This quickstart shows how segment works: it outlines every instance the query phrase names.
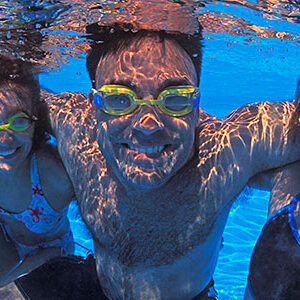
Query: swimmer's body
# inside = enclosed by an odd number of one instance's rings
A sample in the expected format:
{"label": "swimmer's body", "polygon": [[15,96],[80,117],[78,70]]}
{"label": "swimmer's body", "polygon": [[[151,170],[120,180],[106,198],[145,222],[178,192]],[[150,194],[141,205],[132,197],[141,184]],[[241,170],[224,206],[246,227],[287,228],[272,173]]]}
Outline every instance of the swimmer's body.
{"label": "swimmer's body", "polygon": [[[300,139],[299,116],[296,110],[298,102],[270,102],[254,103],[240,107],[225,118],[219,119],[197,108],[182,116],[171,116],[152,105],[143,105],[128,114],[117,116],[103,111],[99,106],[89,103],[85,94],[63,93],[45,100],[49,107],[51,125],[57,139],[59,153],[73,184],[80,206],[82,217],[93,235],[98,277],[103,290],[109,299],[192,299],[206,289],[213,276],[221,244],[222,236],[229,211],[236,197],[254,175],[272,168],[276,168],[300,159]],[[125,38],[127,42],[100,57],[95,75],[94,89],[98,90],[108,85],[122,85],[138,93],[139,98],[146,100],[153,99],[171,86],[197,86],[197,70],[185,49],[168,35],[163,38],[154,32],[142,32]]]}
{"label": "swimmer's body", "polygon": [[0,112],[0,185],[1,189],[0,198],[0,286],[4,286],[41,265],[53,257],[72,253],[74,245],[69,223],[66,215],[67,211],[67,206],[73,197],[73,189],[56,150],[54,146],[46,142],[45,134],[41,129],[37,117],[38,113],[37,108],[39,93],[39,85],[35,78],[32,65],[17,59],[5,57],[1,55],[0,60],[1,71]]}

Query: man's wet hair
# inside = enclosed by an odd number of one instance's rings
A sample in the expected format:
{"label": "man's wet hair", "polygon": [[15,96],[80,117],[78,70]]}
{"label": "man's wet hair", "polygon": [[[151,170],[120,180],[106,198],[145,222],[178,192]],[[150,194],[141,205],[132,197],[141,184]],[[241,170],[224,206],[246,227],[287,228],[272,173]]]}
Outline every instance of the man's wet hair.
{"label": "man's wet hair", "polygon": [[95,78],[97,66],[101,58],[111,53],[115,53],[119,50],[125,49],[135,40],[150,36],[157,36],[161,42],[167,39],[173,40],[178,43],[187,53],[190,57],[195,67],[197,74],[197,80],[199,86],[202,54],[202,28],[199,23],[199,30],[191,36],[191,34],[177,33],[170,33],[162,30],[158,31],[145,30],[143,29],[135,32],[130,24],[119,24],[119,23],[112,26],[101,26],[97,24],[92,24],[87,26],[86,30],[91,47],[86,62],[87,68],[93,86],[95,89]]}
{"label": "man's wet hair", "polygon": [[[33,150],[41,146],[48,138],[48,136],[43,126],[40,122],[40,86],[38,81],[37,76],[39,72],[37,65],[30,62],[22,59],[0,54],[0,86],[6,85],[14,91],[20,100],[28,103],[28,100],[31,101],[32,107],[31,115],[38,117],[38,120],[34,123],[36,124],[34,133],[33,142]],[[30,99],[24,99],[24,87],[30,91],[31,95]]]}

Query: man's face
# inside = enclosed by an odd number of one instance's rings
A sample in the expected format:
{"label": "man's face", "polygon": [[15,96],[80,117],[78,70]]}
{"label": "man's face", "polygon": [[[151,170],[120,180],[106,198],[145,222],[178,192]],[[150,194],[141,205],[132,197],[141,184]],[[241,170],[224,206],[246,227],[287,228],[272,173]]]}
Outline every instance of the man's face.
{"label": "man's face", "polygon": [[[194,141],[195,129],[198,123],[198,109],[194,109],[191,113],[180,117],[169,116],[160,111],[158,107],[150,105],[142,105],[130,114],[122,116],[112,116],[104,113],[101,109],[97,108],[97,117],[99,126],[98,141],[102,153],[123,185],[129,189],[149,189],[161,186],[173,176],[187,161],[192,154]],[[169,40],[161,42],[152,37],[145,37],[132,43],[128,48],[106,56],[100,60],[96,74],[96,88],[98,89],[104,85],[113,84],[125,85],[135,91],[141,99],[155,99],[160,92],[170,86],[185,85],[197,85],[197,75],[193,64],[189,56],[176,42]]]}

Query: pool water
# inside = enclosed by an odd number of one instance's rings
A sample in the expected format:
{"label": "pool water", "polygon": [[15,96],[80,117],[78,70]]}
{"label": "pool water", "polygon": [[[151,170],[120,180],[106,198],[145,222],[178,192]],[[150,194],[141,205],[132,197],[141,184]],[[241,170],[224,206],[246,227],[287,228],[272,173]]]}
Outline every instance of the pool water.
{"label": "pool water", "polygon": [[[234,1],[196,1],[199,7],[197,11],[198,18],[204,29],[202,74],[200,83],[201,97],[200,105],[208,112],[219,117],[225,116],[235,108],[246,103],[265,100],[293,100],[297,80],[300,73],[300,6],[298,0],[262,0],[252,1],[236,0]],[[47,67],[40,77],[41,85],[55,92],[70,91],[89,92],[91,85],[85,66],[86,48],[81,25],[90,19],[86,8],[94,4],[114,2],[112,1],[57,1],[61,6],[66,5],[61,10],[57,9],[51,14],[50,2],[36,1],[37,4],[47,7],[47,14],[40,10],[40,14],[31,17],[20,14],[23,4],[31,1],[20,1],[12,1],[18,5],[10,7],[10,11],[17,10],[7,17],[6,2],[0,5],[1,25],[6,17],[9,20],[17,16],[19,24],[23,18],[41,18],[48,20],[50,24],[34,23],[43,27],[42,32],[48,45],[44,47],[48,54],[43,62]],[[214,277],[220,300],[243,299],[247,278],[249,262],[254,245],[267,218],[267,212],[269,193],[252,189],[243,192],[231,212],[224,233],[224,246],[221,251]],[[82,221],[76,203],[71,203],[69,210],[69,217],[76,242],[84,247],[76,246],[76,254],[85,256],[88,252],[85,248],[94,251],[91,236]],[[9,40],[14,25],[4,25],[1,32]],[[48,19],[59,16],[58,21],[52,26]],[[3,38],[0,46],[7,47]]]}

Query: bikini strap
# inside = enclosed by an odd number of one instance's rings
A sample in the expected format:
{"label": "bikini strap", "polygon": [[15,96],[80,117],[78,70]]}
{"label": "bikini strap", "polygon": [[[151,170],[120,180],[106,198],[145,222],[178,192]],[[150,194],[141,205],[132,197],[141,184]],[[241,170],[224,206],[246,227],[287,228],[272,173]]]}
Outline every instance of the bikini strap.
{"label": "bikini strap", "polygon": [[293,234],[299,245],[300,245],[300,234],[298,230],[294,214],[295,207],[297,203],[300,199],[300,193],[293,198],[293,199],[288,206],[288,213],[289,221],[291,228]]}
{"label": "bikini strap", "polygon": [[40,183],[40,180],[38,172],[38,168],[36,155],[37,154],[33,153],[31,159],[30,165],[31,181],[32,184],[37,185]]}

